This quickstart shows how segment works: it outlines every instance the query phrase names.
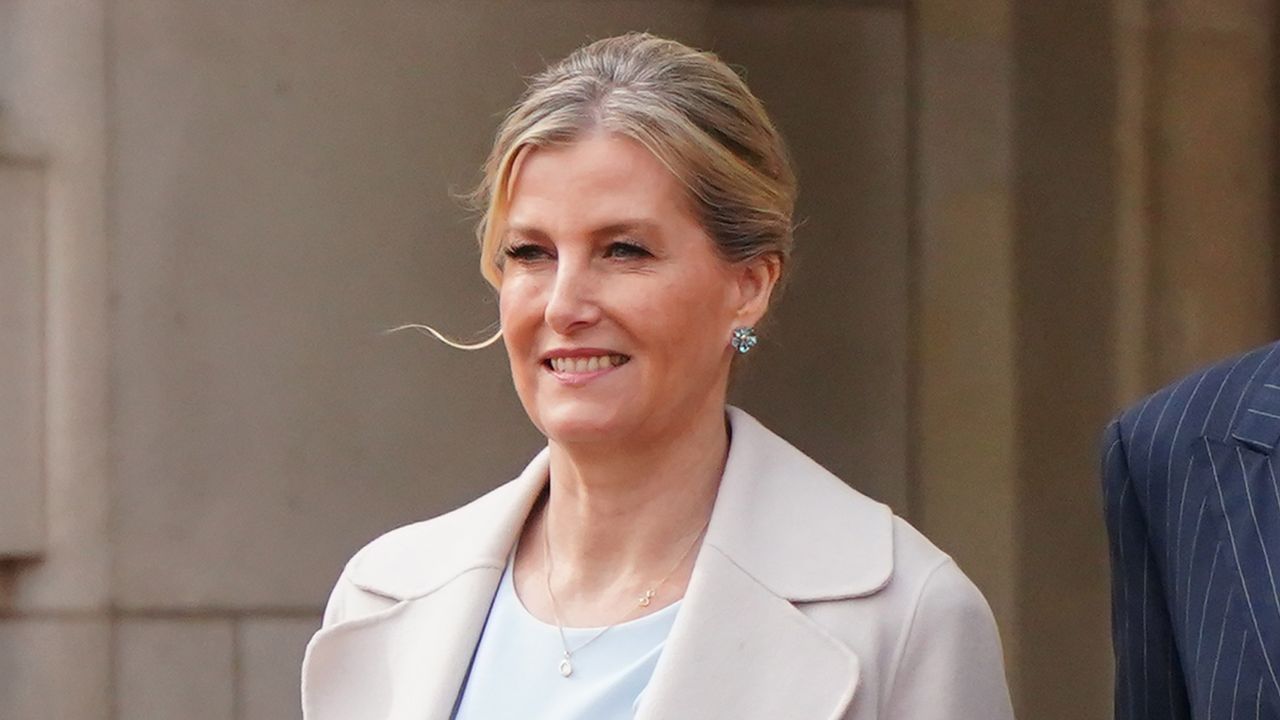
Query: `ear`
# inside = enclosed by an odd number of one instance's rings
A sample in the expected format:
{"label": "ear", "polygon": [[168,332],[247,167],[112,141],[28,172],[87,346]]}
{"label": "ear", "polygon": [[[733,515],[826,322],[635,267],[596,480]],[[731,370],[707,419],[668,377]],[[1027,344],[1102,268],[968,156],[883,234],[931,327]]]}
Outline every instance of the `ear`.
{"label": "ear", "polygon": [[736,289],[737,295],[736,300],[735,327],[758,325],[768,308],[771,295],[779,279],[781,272],[781,260],[776,254],[768,254],[740,264],[735,269]]}

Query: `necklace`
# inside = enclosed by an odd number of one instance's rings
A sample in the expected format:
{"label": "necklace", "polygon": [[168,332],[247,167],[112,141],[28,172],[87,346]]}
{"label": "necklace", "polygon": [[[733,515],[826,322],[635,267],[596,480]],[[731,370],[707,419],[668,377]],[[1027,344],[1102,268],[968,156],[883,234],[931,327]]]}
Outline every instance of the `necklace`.
{"label": "necklace", "polygon": [[[565,633],[556,598],[552,589],[551,577],[553,570],[553,563],[547,528],[549,523],[544,515],[543,524],[543,542],[546,561],[545,584],[562,645],[563,655],[558,664],[559,673],[567,679],[573,672],[572,658],[574,653],[579,652],[625,620],[626,616],[622,619],[605,627],[575,648],[570,649]],[[656,583],[647,588],[638,599],[636,607],[643,608],[650,606],[658,591],[684,562],[697,544],[709,524],[709,519],[694,536],[688,547],[667,573]]]}

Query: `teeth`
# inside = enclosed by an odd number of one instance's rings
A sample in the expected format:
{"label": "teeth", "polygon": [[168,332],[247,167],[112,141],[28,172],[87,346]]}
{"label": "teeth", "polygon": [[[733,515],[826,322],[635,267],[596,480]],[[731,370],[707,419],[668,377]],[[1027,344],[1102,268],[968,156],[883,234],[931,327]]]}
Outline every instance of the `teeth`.
{"label": "teeth", "polygon": [[630,359],[626,355],[613,354],[600,356],[569,358],[563,357],[550,359],[550,365],[554,371],[562,373],[586,373],[617,366],[624,364]]}

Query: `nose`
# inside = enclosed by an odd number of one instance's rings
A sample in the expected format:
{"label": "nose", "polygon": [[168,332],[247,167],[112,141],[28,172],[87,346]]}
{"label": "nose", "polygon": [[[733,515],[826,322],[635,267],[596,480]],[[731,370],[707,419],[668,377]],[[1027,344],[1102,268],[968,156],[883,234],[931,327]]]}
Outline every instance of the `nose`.
{"label": "nose", "polygon": [[598,280],[593,274],[589,261],[577,261],[562,257],[557,266],[554,283],[544,312],[547,325],[558,334],[567,335],[595,324],[601,313],[597,300]]}

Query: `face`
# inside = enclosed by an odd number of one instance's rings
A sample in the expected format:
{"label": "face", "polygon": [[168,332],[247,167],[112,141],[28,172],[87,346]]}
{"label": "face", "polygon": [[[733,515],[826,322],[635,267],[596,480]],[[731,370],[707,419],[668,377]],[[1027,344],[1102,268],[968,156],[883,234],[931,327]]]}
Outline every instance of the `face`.
{"label": "face", "polygon": [[527,150],[514,166],[501,251],[500,315],[515,386],[530,419],[550,440],[563,444],[644,440],[681,431],[682,425],[722,409],[732,353],[729,340],[733,327],[754,323],[762,313],[772,281],[756,269],[723,261],[692,212],[681,184],[654,155],[633,140],[599,133],[569,145]]}

